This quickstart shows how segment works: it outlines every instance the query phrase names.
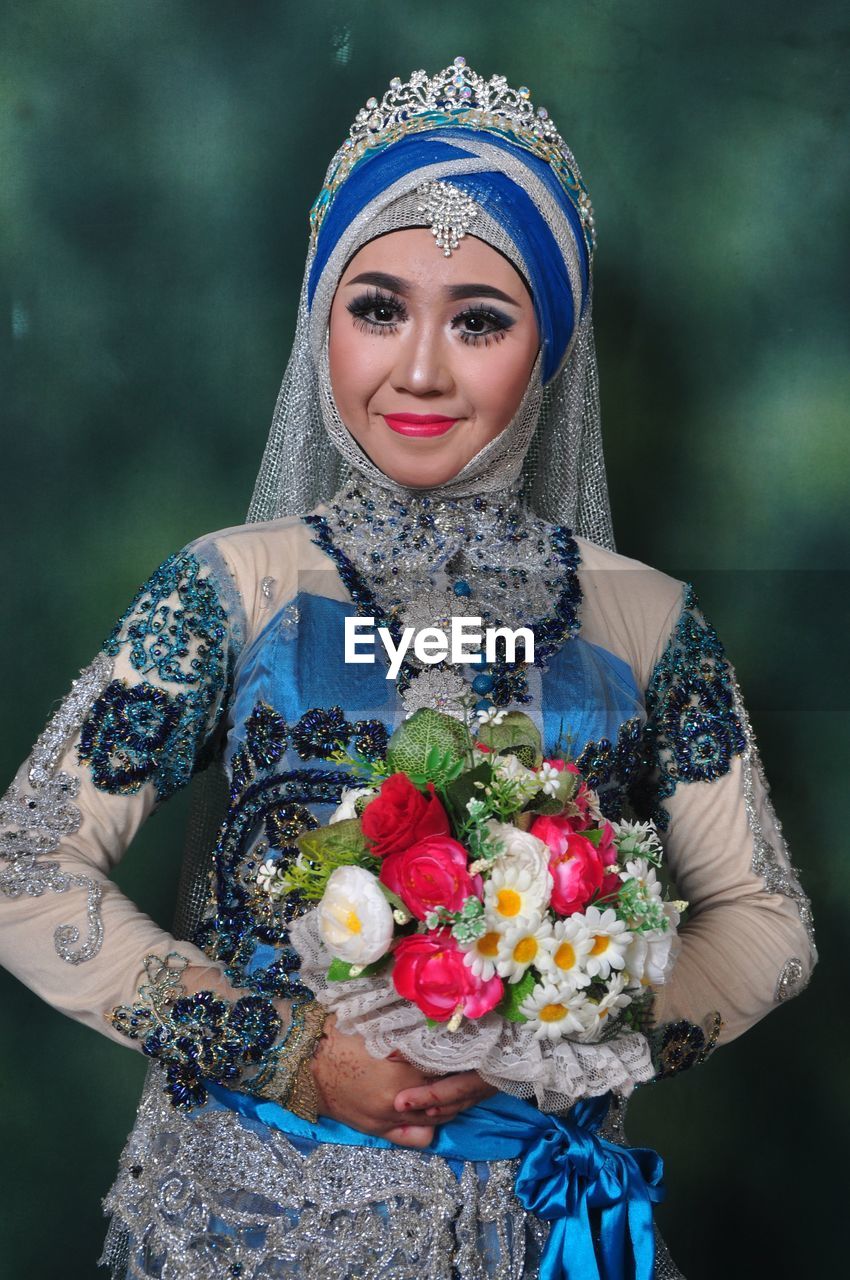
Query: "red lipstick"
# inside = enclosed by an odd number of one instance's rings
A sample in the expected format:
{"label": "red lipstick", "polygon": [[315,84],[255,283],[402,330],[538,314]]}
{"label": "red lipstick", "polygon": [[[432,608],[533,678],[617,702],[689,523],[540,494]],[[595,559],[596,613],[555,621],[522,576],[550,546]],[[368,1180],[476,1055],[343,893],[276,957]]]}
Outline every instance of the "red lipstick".
{"label": "red lipstick", "polygon": [[444,434],[450,430],[459,419],[433,414],[393,413],[383,415],[388,426],[397,433],[410,437],[434,437]]}

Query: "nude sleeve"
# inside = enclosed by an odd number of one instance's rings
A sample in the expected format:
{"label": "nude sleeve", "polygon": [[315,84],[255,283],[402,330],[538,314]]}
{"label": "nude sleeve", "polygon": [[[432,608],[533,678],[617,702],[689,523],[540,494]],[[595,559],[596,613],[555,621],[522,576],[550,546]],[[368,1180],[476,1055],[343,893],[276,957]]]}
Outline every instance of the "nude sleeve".
{"label": "nude sleeve", "polygon": [[0,963],[53,1007],[122,1044],[139,1046],[115,1029],[106,1016],[116,1006],[131,1004],[145,976],[145,957],[178,951],[189,963],[184,975],[189,991],[208,985],[224,991],[229,984],[201,950],[170,935],[134,905],[109,878],[139,827],[158,805],[187,782],[214,750],[224,729],[233,668],[244,633],[244,611],[229,569],[214,543],[194,545],[168,559],[142,588],[92,664],[80,674],[0,803]]}
{"label": "nude sleeve", "polygon": [[681,950],[668,983],[657,990],[654,1009],[661,1071],[690,1065],[689,1057],[701,1058],[715,1043],[729,1042],[807,985],[816,957],[810,905],[795,871],[768,792],[754,737],[734,674],[715,631],[703,615],[691,589],[684,586],[678,604],[661,630],[646,679],[645,778],[639,801],[662,829],[668,866],[680,896],[689,903],[689,915],[681,930]]}

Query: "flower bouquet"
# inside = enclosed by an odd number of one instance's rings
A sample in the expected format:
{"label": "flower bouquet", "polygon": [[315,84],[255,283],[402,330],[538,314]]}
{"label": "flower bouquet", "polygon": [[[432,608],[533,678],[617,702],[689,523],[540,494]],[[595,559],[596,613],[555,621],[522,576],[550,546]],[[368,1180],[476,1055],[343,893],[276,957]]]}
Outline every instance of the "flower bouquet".
{"label": "flower bouquet", "polygon": [[615,1089],[623,1094],[654,1075],[645,1035],[652,987],[665,981],[673,964],[680,904],[666,900],[656,874],[661,858],[660,840],[650,823],[608,822],[575,765],[562,758],[543,760],[539,732],[524,713],[491,710],[481,716],[473,732],[453,716],[422,708],[395,730],[383,759],[372,763],[347,754],[337,757],[361,775],[362,786],[347,791],[328,825],[298,836],[299,857],[287,867],[269,862],[260,871],[267,893],[295,892],[316,905],[291,925],[291,940],[301,955],[303,979],[346,1031],[360,1033],[376,1057],[396,1050],[424,1070],[443,1073],[474,1068],[498,1088],[535,1099],[546,1110],[564,1109],[578,1099]]}

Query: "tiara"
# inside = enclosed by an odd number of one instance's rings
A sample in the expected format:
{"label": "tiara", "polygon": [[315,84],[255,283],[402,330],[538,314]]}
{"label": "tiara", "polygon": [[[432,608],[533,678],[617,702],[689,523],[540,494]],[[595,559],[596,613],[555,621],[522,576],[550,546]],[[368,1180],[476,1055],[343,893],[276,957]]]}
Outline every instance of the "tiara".
{"label": "tiara", "polygon": [[415,70],[406,82],[394,76],[381,100],[371,96],[357,114],[348,135],[330,163],[322,189],[310,212],[311,240],[314,246],[323,220],[339,188],[362,159],[408,135],[437,127],[458,126],[500,134],[548,163],[575,208],[582,226],[589,256],[596,242],[592,205],[574,157],[545,108],[534,108],[528,87],[510,88],[504,75],[492,75],[488,81],[471,69],[463,56],[457,56],[450,65],[430,78],[424,70]]}

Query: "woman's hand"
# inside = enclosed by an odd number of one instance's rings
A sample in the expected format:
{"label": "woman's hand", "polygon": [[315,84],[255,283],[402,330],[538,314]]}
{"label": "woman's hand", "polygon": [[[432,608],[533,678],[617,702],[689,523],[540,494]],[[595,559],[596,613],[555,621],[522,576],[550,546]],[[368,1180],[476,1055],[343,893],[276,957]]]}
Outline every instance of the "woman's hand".
{"label": "woman's hand", "polygon": [[460,1112],[487,1098],[494,1096],[499,1090],[484,1082],[475,1070],[431,1079],[422,1085],[404,1089],[395,1097],[395,1109],[403,1114],[424,1112],[426,1117],[433,1123],[443,1123],[453,1118]]}
{"label": "woman's hand", "polygon": [[[411,1094],[425,1096],[425,1090],[439,1083],[395,1054],[383,1060],[372,1057],[360,1035],[345,1035],[337,1029],[335,1017],[329,1016],[311,1063],[311,1068],[320,1096],[319,1112],[368,1134],[374,1134],[398,1144],[413,1147],[426,1147],[433,1139],[435,1121],[427,1115],[424,1105],[407,1105],[402,1109],[395,1106],[399,1096],[409,1103]],[[462,1077],[447,1077],[456,1080]]]}

